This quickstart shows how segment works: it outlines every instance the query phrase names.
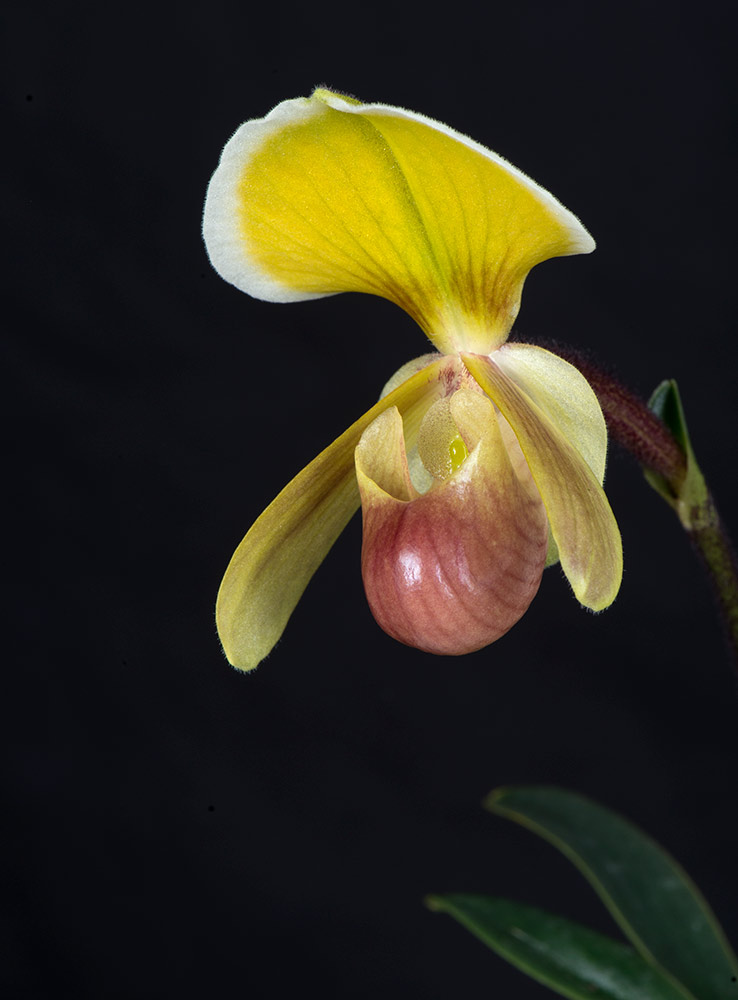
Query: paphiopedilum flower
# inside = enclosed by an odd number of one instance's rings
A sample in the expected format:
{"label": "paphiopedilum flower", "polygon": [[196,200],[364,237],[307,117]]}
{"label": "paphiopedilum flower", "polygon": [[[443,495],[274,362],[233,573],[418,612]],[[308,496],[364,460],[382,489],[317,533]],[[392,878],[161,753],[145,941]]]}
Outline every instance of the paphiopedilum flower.
{"label": "paphiopedilum flower", "polygon": [[211,262],[224,278],[257,298],[286,303],[348,291],[366,291],[397,303],[415,319],[437,350],[408,363],[387,384],[380,400],[292,480],[253,525],[232,557],[218,595],[217,624],[225,652],[232,665],[251,670],[272,650],[310,579],[361,502],[363,513],[362,573],[369,604],[381,627],[402,642],[434,653],[461,654],[490,644],[520,619],[537,592],[545,566],[559,561],[579,603],[595,611],[610,605],[619,589],[622,569],[620,534],[602,488],[607,442],[605,423],[594,392],[574,366],[538,346],[506,342],[518,310],[523,283],[532,266],[550,257],[590,252],[595,244],[578,220],[552,196],[496,154],[435,121],[395,107],[364,103],[320,88],[311,97],[284,101],[265,117],[244,123],[226,145],[208,190],[202,227]]}

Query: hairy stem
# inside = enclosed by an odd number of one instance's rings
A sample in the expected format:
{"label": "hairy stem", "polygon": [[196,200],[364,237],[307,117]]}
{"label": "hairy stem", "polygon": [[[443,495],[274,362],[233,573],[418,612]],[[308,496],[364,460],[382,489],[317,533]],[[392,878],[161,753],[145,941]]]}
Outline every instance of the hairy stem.
{"label": "hairy stem", "polygon": [[719,609],[727,643],[738,672],[738,563],[733,546],[709,492],[700,507],[692,512],[693,529],[687,529],[695,549],[705,568]]}
{"label": "hairy stem", "polygon": [[555,350],[576,366],[589,381],[598,397],[612,438],[632,454],[643,467],[648,481],[676,511],[707,574],[720,617],[732,662],[738,678],[738,560],[732,543],[693,454],[675,383],[663,384],[664,397],[670,393],[668,425],[647,404],[608,373],[600,369],[587,359],[557,345]]}

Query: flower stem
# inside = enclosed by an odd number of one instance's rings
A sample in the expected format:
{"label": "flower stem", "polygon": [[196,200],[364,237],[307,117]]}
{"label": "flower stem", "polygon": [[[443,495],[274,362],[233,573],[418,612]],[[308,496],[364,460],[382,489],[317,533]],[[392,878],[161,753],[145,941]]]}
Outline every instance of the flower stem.
{"label": "flower stem", "polygon": [[727,642],[738,672],[738,563],[734,549],[721,518],[713,502],[712,496],[708,493],[705,501],[695,513],[694,526],[690,534],[694,547],[706,570],[719,608]]}

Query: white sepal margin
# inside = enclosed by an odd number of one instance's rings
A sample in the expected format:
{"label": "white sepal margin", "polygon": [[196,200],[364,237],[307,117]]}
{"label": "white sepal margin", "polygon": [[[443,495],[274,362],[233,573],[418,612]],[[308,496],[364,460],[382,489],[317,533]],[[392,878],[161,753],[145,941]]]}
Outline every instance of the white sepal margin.
{"label": "white sepal margin", "polygon": [[264,117],[243,123],[225,145],[219,163],[208,186],[203,215],[202,233],[212,266],[227,281],[256,298],[273,302],[288,302],[326,297],[323,293],[303,292],[280,283],[258,266],[240,229],[239,222],[243,209],[239,199],[239,186],[246,166],[272,135],[286,128],[303,123],[320,114],[324,107],[323,102],[304,97],[283,101]]}

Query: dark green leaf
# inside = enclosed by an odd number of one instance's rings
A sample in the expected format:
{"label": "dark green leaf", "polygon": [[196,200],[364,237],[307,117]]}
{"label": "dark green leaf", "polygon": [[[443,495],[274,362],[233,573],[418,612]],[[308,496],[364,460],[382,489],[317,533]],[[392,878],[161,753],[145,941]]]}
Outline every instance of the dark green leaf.
{"label": "dark green leaf", "polygon": [[492,812],[517,821],[537,833],[561,850],[579,869],[595,889],[624,932],[645,959],[660,964],[700,1000],[738,1000],[738,963],[712,911],[688,875],[657,843],[622,817],[574,793],[550,787],[501,788],[489,796],[485,804]]}
{"label": "dark green leaf", "polygon": [[432,909],[448,912],[498,954],[532,977],[564,996],[577,1000],[684,1000],[692,996],[669,980],[628,946],[573,922],[531,907],[497,898],[465,894],[453,894],[428,898],[427,902]]}

